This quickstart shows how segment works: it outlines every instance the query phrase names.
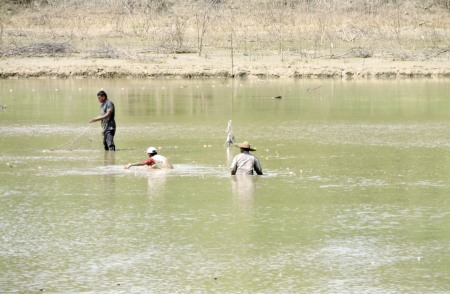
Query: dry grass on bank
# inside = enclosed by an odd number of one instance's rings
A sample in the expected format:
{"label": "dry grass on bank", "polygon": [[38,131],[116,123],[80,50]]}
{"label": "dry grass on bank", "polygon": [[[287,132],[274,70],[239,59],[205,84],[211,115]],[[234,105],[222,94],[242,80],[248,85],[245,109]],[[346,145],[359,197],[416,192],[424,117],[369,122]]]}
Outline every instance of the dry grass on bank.
{"label": "dry grass on bank", "polygon": [[207,57],[213,52],[226,50],[235,54],[243,54],[253,60],[272,54],[278,55],[281,60],[294,57],[303,60],[322,58],[361,58],[378,57],[399,60],[425,60],[438,57],[450,60],[450,0],[409,0],[405,1],[385,0],[324,1],[320,0],[251,0],[247,1],[229,0],[134,0],[61,0],[11,0],[1,7],[0,32],[0,54],[3,58],[53,56],[57,57],[72,56],[87,58],[117,58],[152,62],[157,61],[160,54],[172,55],[191,52]]}

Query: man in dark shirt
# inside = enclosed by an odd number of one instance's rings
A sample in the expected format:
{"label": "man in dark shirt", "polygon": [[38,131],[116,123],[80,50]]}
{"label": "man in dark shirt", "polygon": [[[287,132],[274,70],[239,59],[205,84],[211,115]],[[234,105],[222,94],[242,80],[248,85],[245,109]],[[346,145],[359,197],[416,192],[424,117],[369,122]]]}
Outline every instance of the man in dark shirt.
{"label": "man in dark shirt", "polygon": [[115,108],[113,102],[107,99],[107,95],[105,91],[101,91],[97,93],[97,97],[101,105],[100,109],[101,109],[100,115],[92,119],[90,122],[91,123],[98,121],[101,121],[101,125],[103,130],[103,142],[105,150],[110,151],[115,151],[114,136],[116,131],[115,114]]}

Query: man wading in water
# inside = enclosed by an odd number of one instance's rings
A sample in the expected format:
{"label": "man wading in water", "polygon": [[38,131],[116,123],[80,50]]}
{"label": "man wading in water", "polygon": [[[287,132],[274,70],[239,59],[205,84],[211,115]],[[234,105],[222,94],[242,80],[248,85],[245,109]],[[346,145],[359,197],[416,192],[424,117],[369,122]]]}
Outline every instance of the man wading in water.
{"label": "man wading in water", "polygon": [[133,166],[141,166],[146,165],[152,168],[157,169],[172,169],[173,167],[166,157],[157,154],[157,151],[155,147],[150,147],[147,149],[147,153],[149,157],[149,158],[141,162],[134,163],[130,163],[123,168],[128,169]]}
{"label": "man wading in water", "polygon": [[245,142],[239,144],[235,147],[240,147],[241,153],[235,156],[232,162],[231,167],[231,175],[253,175],[254,171],[259,175],[263,175],[261,165],[257,157],[251,154],[250,155],[250,151],[257,151],[250,146],[249,142],[245,141]]}
{"label": "man wading in water", "polygon": [[107,151],[115,151],[114,136],[116,131],[115,114],[115,108],[113,102],[107,99],[107,95],[105,91],[101,91],[97,93],[97,97],[101,105],[100,109],[101,109],[100,115],[90,121],[90,123],[96,122],[101,120],[101,125],[103,129],[103,139],[104,149]]}

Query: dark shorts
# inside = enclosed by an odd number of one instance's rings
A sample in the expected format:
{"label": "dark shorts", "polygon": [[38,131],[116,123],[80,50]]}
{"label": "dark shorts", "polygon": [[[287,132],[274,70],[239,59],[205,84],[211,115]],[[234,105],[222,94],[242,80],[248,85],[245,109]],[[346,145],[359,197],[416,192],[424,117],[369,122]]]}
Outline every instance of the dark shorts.
{"label": "dark shorts", "polygon": [[115,151],[114,137],[115,133],[115,129],[111,130],[109,130],[104,133],[103,143],[104,145],[104,149],[108,151]]}

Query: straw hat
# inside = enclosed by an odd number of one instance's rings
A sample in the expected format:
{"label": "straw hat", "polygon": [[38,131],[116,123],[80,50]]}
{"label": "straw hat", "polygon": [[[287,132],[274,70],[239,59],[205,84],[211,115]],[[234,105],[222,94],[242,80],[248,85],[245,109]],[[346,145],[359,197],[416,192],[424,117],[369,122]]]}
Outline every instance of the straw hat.
{"label": "straw hat", "polygon": [[251,147],[248,141],[244,141],[243,143],[240,143],[235,146],[237,147],[251,151],[256,151],[256,149],[252,148]]}

